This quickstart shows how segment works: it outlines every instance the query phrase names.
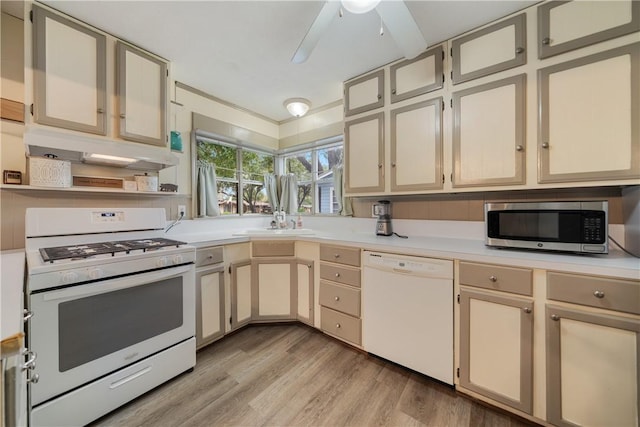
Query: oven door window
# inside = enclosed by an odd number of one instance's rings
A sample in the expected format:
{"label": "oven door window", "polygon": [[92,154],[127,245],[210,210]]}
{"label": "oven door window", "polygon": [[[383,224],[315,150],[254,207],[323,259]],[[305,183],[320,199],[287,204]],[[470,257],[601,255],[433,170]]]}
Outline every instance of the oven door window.
{"label": "oven door window", "polygon": [[91,296],[62,303],[58,305],[59,335],[59,371],[63,372],[179,327],[183,324],[183,277],[172,278],[134,287]]}

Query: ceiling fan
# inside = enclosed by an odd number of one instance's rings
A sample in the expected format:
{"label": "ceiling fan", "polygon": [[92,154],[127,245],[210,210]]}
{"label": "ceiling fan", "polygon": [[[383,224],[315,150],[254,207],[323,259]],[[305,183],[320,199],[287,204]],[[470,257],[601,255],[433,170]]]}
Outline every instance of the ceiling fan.
{"label": "ceiling fan", "polygon": [[342,8],[352,13],[365,13],[375,9],[394,40],[403,53],[404,57],[408,59],[414,58],[425,49],[427,44],[421,32],[406,5],[404,1],[358,0],[327,0],[295,52],[291,62],[298,64],[306,61],[322,36],[329,26],[336,15],[342,16]]}

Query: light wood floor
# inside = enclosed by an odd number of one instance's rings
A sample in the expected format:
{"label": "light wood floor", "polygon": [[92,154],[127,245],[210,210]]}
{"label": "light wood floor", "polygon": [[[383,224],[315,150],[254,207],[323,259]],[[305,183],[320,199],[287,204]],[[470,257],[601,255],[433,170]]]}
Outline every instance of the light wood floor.
{"label": "light wood floor", "polygon": [[250,326],[198,352],[195,371],[182,375],[95,422],[95,426],[377,426],[526,426],[525,422],[479,404],[457,393],[451,388],[421,375],[354,349],[302,324]]}

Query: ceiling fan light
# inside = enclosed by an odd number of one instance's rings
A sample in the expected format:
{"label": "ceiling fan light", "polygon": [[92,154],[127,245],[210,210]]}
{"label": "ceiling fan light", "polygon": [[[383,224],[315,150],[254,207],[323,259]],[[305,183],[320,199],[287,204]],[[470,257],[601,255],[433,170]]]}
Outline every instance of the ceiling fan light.
{"label": "ceiling fan light", "polygon": [[368,12],[374,9],[381,0],[341,0],[342,4],[345,9],[350,12],[356,14],[363,14]]}
{"label": "ceiling fan light", "polygon": [[305,115],[308,111],[311,105],[310,101],[306,99],[302,98],[290,98],[285,101],[284,104],[290,114],[295,117],[301,117]]}

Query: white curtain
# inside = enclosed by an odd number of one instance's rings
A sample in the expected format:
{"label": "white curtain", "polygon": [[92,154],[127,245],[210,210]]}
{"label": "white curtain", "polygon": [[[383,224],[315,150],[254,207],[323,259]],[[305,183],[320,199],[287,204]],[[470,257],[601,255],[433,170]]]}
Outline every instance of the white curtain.
{"label": "white curtain", "polygon": [[272,173],[264,173],[264,186],[266,193],[268,201],[271,207],[273,212],[279,211],[280,207],[278,193],[278,180],[276,175]]}
{"label": "white curtain", "polygon": [[202,161],[197,161],[197,217],[214,217],[220,215],[217,193],[217,181],[215,167],[213,164]]}
{"label": "white curtain", "polygon": [[343,166],[337,166],[333,168],[334,191],[338,206],[338,214],[344,216],[352,216],[353,214],[351,198],[347,197],[344,197],[344,173]]}
{"label": "white curtain", "polygon": [[286,174],[280,176],[280,193],[279,202],[280,210],[284,210],[288,214],[293,214],[297,213],[298,205],[298,188],[297,179],[294,174]]}

